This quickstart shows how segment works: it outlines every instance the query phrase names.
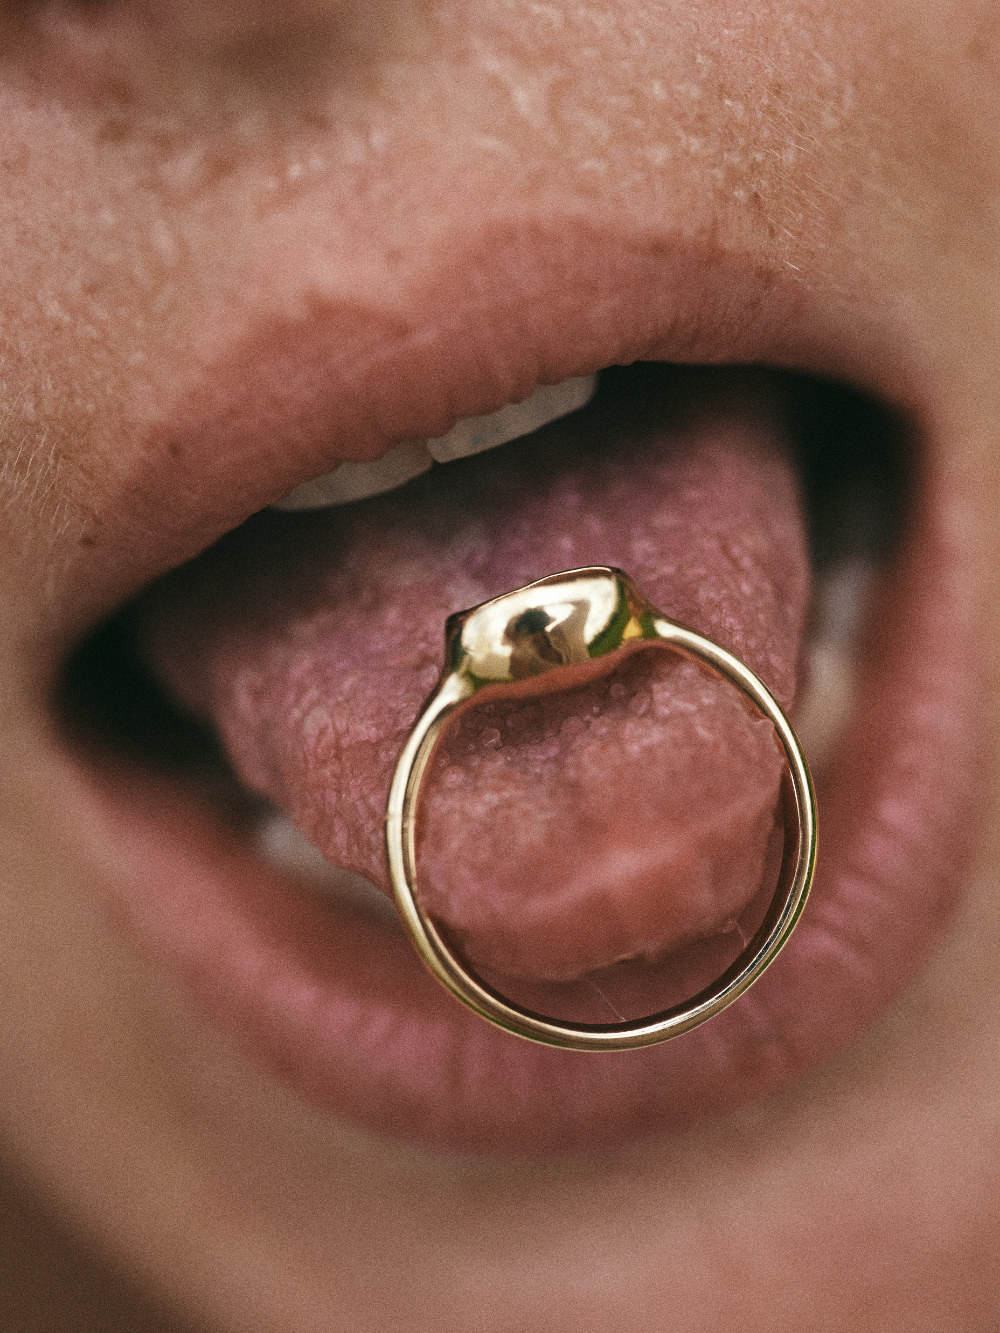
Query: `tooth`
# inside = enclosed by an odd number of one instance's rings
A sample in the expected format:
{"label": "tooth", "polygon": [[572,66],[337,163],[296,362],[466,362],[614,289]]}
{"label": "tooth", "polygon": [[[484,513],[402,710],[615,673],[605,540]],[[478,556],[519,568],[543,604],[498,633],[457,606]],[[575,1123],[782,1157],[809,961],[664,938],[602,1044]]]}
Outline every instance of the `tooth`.
{"label": "tooth", "polygon": [[813,771],[823,768],[850,715],[854,700],[856,671],[852,657],[842,647],[826,642],[809,644],[807,660],[808,669],[806,694],[796,712],[795,729]]}
{"label": "tooth", "polygon": [[431,468],[433,462],[425,444],[419,441],[406,441],[375,461],[364,463],[344,463],[332,472],[298,486],[272,507],[286,511],[303,510],[344,504],[376,495],[394,489]]}
{"label": "tooth", "polygon": [[301,886],[320,896],[347,903],[392,922],[398,922],[396,911],[390,899],[364,876],[330,865],[317,848],[307,840],[282,812],[273,809],[264,819],[257,831],[257,844],[262,855],[269,863],[298,882]]}
{"label": "tooth", "polygon": [[874,576],[874,564],[862,558],[838,562],[818,576],[815,597],[814,623],[808,646],[808,685],[796,713],[795,728],[812,768],[821,768],[842,733],[853,707],[857,674],[856,647],[861,620],[868,601]]}
{"label": "tooth", "polygon": [[583,407],[593,395],[596,386],[597,375],[567,379],[555,385],[540,385],[524,402],[508,405],[488,415],[461,419],[445,436],[428,441],[428,451],[437,462],[447,462],[479,453],[526,435],[548,423]]}
{"label": "tooth", "polygon": [[429,469],[434,461],[442,463],[477,454],[528,434],[548,423],[583,407],[593,395],[598,380],[595,375],[571,378],[554,385],[541,385],[523,402],[506,406],[490,414],[462,419],[444,436],[427,442],[407,441],[372,463],[344,463],[332,472],[297,487],[272,507],[288,511],[332,506],[366,498],[394,489]]}

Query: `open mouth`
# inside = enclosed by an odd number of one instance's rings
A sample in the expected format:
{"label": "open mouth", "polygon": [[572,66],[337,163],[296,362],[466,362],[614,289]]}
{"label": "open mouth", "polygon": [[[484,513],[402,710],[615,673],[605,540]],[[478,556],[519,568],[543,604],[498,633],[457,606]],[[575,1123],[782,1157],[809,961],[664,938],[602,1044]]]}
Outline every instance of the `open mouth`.
{"label": "open mouth", "polygon": [[[914,974],[948,918],[975,830],[970,801],[979,671],[932,463],[893,414],[867,396],[803,374],[645,364],[606,369],[587,407],[496,449],[431,469],[389,493],[309,513],[259,512],[133,599],[76,650],[63,681],[63,715],[115,857],[129,927],[182,975],[216,1021],[307,1100],[379,1134],[474,1152],[516,1153],[586,1148],[677,1129],[778,1091],[833,1056],[873,1022]],[[817,781],[822,841],[816,888],[796,935],[764,980],[713,1023],[659,1048],[597,1057],[536,1047],[489,1028],[457,1005],[423,972],[387,902],[382,825],[386,790],[404,737],[440,669],[445,616],[557,570],[593,563],[625,567],[657,607],[735,651],[762,676],[797,723]],[[529,1001],[593,1021],[669,1002],[727,964],[773,871],[775,782],[767,754],[724,697],[706,697],[703,680],[638,656],[595,685],[474,716],[448,739],[428,805],[422,857],[435,908],[478,964]]]}

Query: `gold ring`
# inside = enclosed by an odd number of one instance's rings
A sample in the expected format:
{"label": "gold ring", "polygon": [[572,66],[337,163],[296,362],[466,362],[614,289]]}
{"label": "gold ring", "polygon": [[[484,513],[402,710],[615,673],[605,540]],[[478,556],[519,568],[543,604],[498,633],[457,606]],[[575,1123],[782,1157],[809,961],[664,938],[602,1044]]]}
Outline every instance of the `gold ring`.
{"label": "gold ring", "polygon": [[[389,869],[398,911],[424,964],[455,997],[485,1019],[518,1036],[552,1046],[585,1051],[631,1050],[677,1036],[714,1017],[747,990],[764,972],[788,940],[807,900],[816,859],[816,808],[809,768],[793,730],[771,692],[743,662],[711,640],[665,617],[648,604],[627,575],[612,567],[588,567],[550,576],[449,618],[446,627],[446,663],[440,680],[412,730],[397,764],[387,804],[386,839]],[[703,665],[735,686],[752,706],[772,723],[787,764],[782,786],[785,809],[784,851],[776,891],[758,930],[734,962],[711,984],[686,1001],[647,1017],[605,1025],[552,1019],[519,1005],[476,976],[456,955],[420,905],[415,891],[416,813],[421,787],[442,730],[454,714],[484,689],[496,696],[560,690],[608,668],[598,660],[643,644],[660,644]]]}

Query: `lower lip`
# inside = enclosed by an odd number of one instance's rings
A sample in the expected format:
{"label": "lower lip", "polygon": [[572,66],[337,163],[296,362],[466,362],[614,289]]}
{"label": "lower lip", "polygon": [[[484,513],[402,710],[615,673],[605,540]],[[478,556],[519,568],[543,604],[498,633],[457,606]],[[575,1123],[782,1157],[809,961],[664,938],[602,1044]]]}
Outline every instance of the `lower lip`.
{"label": "lower lip", "polygon": [[311,1103],[379,1135],[481,1154],[519,1155],[590,1148],[678,1129],[778,1092],[846,1046],[872,1023],[914,975],[950,916],[976,826],[973,793],[981,687],[973,611],[961,580],[962,556],[947,534],[948,497],[925,478],[912,508],[909,532],[875,599],[863,643],[855,713],[817,785],[821,817],[820,861],[810,904],[792,940],[765,978],[713,1022],[669,1043],[640,1051],[594,1055],[543,1048],[495,1030],[457,1004],[424,972],[401,929],[352,905],[313,900],[202,809],[190,792],[120,766],[86,770],[97,818],[117,856],[116,874],[129,927],[188,983],[210,1016],[281,1080]]}

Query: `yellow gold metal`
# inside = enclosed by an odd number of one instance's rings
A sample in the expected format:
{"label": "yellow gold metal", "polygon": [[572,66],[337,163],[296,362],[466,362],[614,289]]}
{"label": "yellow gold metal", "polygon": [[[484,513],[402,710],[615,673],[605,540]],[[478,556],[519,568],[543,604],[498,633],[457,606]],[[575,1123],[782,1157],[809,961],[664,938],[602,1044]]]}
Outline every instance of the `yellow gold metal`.
{"label": "yellow gold metal", "polygon": [[[450,617],[446,629],[446,664],[440,680],[413,729],[398,761],[387,805],[386,838],[389,868],[398,910],[425,965],[454,996],[485,1019],[517,1035],[543,1044],[584,1051],[632,1049],[678,1036],[720,1013],[760,977],[788,940],[805,904],[814,872],[816,853],[816,806],[809,769],[794,732],[770,691],[744,663],[711,640],[664,617],[649,605],[626,574],[611,567],[589,567],[554,575]],[[736,960],[714,983],[684,1002],[647,1017],[604,1025],[556,1020],[524,1008],[480,979],[456,956],[419,903],[415,892],[416,812],[422,783],[444,725],[481,690],[503,695],[557,691],[610,667],[602,659],[646,645],[661,645],[699,663],[735,685],[750,705],[772,723],[788,769],[782,784],[785,809],[784,853],[775,894],[758,930]]]}

